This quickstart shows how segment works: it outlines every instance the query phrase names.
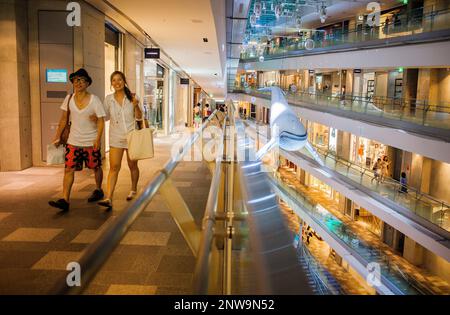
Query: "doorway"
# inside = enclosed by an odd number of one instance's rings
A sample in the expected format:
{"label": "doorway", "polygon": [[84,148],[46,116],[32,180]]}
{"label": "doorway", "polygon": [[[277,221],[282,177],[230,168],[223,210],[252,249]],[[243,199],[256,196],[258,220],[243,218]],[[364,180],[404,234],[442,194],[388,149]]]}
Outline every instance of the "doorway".
{"label": "doorway", "polygon": [[[120,69],[119,59],[120,47],[120,32],[111,25],[107,23],[105,26],[105,41],[104,45],[105,55],[105,96],[109,94],[113,93],[110,81],[110,77],[113,72]],[[108,120],[105,124],[105,152],[109,152],[109,131],[110,123]]]}

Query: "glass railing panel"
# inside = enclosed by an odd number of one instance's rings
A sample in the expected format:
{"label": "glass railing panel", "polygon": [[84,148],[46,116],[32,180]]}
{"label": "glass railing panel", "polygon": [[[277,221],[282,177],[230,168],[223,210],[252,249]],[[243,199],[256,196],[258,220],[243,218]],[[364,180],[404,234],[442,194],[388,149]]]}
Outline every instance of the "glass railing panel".
{"label": "glass railing panel", "polygon": [[420,293],[402,274],[398,273],[399,268],[396,265],[388,256],[384,254],[381,248],[372,247],[364,241],[359,238],[355,233],[340,220],[329,212],[323,207],[317,204],[313,204],[303,195],[295,190],[295,187],[284,181],[277,175],[272,174],[271,180],[288,195],[303,209],[309,212],[307,213],[315,218],[319,224],[331,234],[335,236],[364,259],[366,264],[374,261],[380,265],[381,273],[388,281],[404,294],[418,294]]}
{"label": "glass railing panel", "polygon": [[[411,187],[408,187],[408,193],[400,192],[401,184],[392,179],[388,179],[382,183],[378,183],[375,179],[372,171],[364,167],[342,159],[338,158],[332,154],[316,147],[319,155],[324,161],[326,166],[331,169],[359,184],[400,205],[430,222],[446,230],[450,230],[450,210],[448,205],[441,201],[433,199],[432,197],[418,192]],[[310,156],[307,151],[301,151],[305,155]]]}
{"label": "glass railing panel", "polygon": [[[417,8],[408,14],[398,15],[396,19],[386,23],[382,23],[378,26],[370,27],[366,25],[360,30],[354,30],[346,32],[337,33],[325,36],[314,33],[314,35],[296,40],[293,44],[292,42],[280,47],[271,47],[264,49],[264,57],[281,57],[284,55],[295,55],[295,52],[305,52],[305,40],[313,40],[315,49],[319,48],[321,49],[339,46],[340,45],[382,39],[413,35],[428,32],[443,30],[450,28],[450,9],[439,10],[429,7],[424,8]],[[251,50],[241,54],[241,60],[253,59],[258,57],[256,50]]]}
{"label": "glass railing panel", "polygon": [[[300,91],[295,93],[287,92],[286,96],[289,103],[295,106],[302,106],[303,104],[323,106],[331,108],[365,114],[372,116],[383,117],[394,120],[399,120],[409,122],[414,124],[433,127],[443,129],[450,129],[450,104],[444,103],[440,104],[424,105],[424,101],[414,100],[416,107],[410,107],[410,102],[403,99],[385,98],[378,97],[372,98],[361,96],[326,95],[319,93],[312,93]],[[258,91],[256,88],[247,88],[244,90],[240,90],[248,94],[266,98],[270,98],[270,93]]]}
{"label": "glass railing panel", "polygon": [[[423,193],[412,187],[406,185],[407,193],[401,191],[401,184],[397,181],[391,178],[386,178],[380,183],[375,180],[373,171],[365,166],[337,157],[334,152],[329,151],[315,145],[315,149],[324,162],[326,167],[348,178],[354,182],[378,194],[383,197],[392,201],[415,214],[445,230],[450,231],[450,205],[429,195]],[[308,151],[302,149],[298,154],[313,158]],[[265,137],[267,135],[259,134]]]}

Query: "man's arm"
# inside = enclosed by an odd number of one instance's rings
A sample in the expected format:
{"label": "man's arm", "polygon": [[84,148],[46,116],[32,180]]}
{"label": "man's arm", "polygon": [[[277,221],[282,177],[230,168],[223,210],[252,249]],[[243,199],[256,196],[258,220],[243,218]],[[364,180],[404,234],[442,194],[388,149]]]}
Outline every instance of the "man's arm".
{"label": "man's arm", "polygon": [[62,113],[59,123],[57,131],[55,137],[53,141],[54,144],[59,145],[61,134],[63,130],[66,125],[68,116],[66,111],[63,110]]}
{"label": "man's arm", "polygon": [[96,150],[100,148],[101,140],[103,133],[105,121],[104,123],[104,117],[98,117],[97,124],[97,136],[96,140],[94,144],[94,149],[96,149]]}

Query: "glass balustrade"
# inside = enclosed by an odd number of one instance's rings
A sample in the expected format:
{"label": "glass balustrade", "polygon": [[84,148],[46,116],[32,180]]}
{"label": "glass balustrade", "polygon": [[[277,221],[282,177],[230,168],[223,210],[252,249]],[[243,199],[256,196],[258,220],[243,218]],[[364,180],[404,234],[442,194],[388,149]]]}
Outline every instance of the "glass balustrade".
{"label": "glass balustrade", "polygon": [[326,35],[322,32],[305,31],[307,35],[300,37],[285,37],[281,40],[279,45],[262,45],[262,51],[255,46],[251,46],[241,53],[241,61],[250,61],[261,56],[265,58],[279,58],[287,55],[294,56],[305,52],[329,48],[337,48],[344,45],[370,41],[388,39],[448,29],[450,26],[450,9],[436,10],[432,7],[422,7],[415,9],[408,13],[398,14],[395,19],[385,21],[378,26],[370,26],[367,24],[362,25],[359,29],[343,32],[335,32]]}
{"label": "glass balustrade", "polygon": [[400,272],[401,268],[380,248],[371,246],[359,238],[349,227],[319,204],[315,204],[302,194],[297,191],[294,186],[285,181],[278,173],[268,173],[272,184],[291,200],[286,200],[292,207],[292,203],[299,207],[314,219],[323,228],[329,233],[347,247],[350,252],[355,252],[363,260],[362,263],[366,265],[369,263],[379,263],[383,283],[392,290],[392,286],[397,290],[404,294],[425,294],[429,293],[429,289],[424,287],[416,281],[404,271]]}

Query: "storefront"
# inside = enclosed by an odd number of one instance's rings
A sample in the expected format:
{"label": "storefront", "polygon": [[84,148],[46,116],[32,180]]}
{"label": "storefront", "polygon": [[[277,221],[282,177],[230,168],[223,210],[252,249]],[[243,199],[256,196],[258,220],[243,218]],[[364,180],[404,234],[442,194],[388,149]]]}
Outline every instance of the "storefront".
{"label": "storefront", "polygon": [[275,86],[279,86],[280,84],[280,73],[277,71],[270,71],[268,72],[260,73],[258,80],[259,87]]}
{"label": "storefront", "polygon": [[372,140],[361,137],[356,136],[352,134],[350,144],[350,161],[359,164],[370,169],[377,159],[378,158],[383,158],[384,155],[388,155],[388,146]]}
{"label": "storefront", "polygon": [[149,59],[145,59],[144,68],[144,96],[143,98],[144,104],[148,110],[145,114],[146,119],[148,119],[150,125],[157,127],[159,129],[163,129],[163,123],[164,95],[164,84],[166,69],[160,65],[156,61]]}
{"label": "storefront", "polygon": [[[308,129],[309,139],[313,144],[321,149],[328,150],[329,146],[329,136],[330,128],[327,126],[316,123],[309,121],[308,124]],[[336,144],[333,145],[336,146]],[[336,138],[336,133],[335,136]]]}
{"label": "storefront", "polygon": [[330,127],[329,130],[330,130],[328,148],[329,150],[336,153],[337,151],[337,138],[338,130],[334,128]]}
{"label": "storefront", "polygon": [[359,222],[365,229],[375,234],[376,235],[381,238],[382,232],[382,227],[383,223],[380,219],[364,208],[353,202],[352,205],[353,203],[354,220]]}
{"label": "storefront", "polygon": [[285,90],[289,90],[291,92],[296,92],[301,85],[301,75],[299,71],[297,70],[289,70],[287,71],[281,72],[281,88]]}
{"label": "storefront", "polygon": [[244,73],[241,73],[240,76],[240,88],[256,88],[257,86],[257,73],[254,71],[248,71]]}
{"label": "storefront", "polygon": [[330,186],[326,184],[312,175],[308,174],[310,187],[316,188],[317,189],[326,194],[326,195],[329,199],[333,200],[338,204],[339,204],[340,194]]}
{"label": "storefront", "polygon": [[244,102],[240,101],[238,104],[239,112],[241,116],[246,118],[250,117],[251,109],[251,104],[248,102]]}

